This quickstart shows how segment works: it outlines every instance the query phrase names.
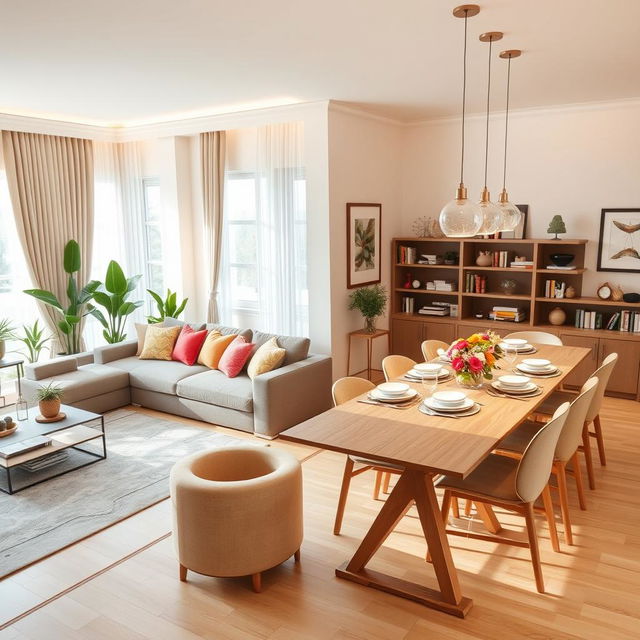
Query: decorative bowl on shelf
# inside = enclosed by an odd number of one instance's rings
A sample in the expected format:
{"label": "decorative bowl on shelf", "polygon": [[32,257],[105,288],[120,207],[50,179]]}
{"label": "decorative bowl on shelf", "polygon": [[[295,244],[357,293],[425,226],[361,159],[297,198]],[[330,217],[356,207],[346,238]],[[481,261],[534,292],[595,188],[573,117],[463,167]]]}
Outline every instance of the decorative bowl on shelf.
{"label": "decorative bowl on shelf", "polygon": [[567,266],[571,263],[575,256],[574,254],[562,253],[556,253],[549,256],[553,264],[560,267]]}
{"label": "decorative bowl on shelf", "polygon": [[517,282],[512,279],[503,279],[500,283],[500,289],[504,295],[512,295],[515,293],[517,286]]}

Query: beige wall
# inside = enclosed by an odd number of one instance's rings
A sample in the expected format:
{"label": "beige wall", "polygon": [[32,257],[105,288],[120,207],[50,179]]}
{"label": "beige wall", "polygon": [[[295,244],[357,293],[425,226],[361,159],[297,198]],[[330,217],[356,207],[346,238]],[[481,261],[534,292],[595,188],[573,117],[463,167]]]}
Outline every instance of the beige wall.
{"label": "beige wall", "polygon": [[[627,208],[640,207],[640,103],[622,103],[615,104],[516,112],[510,120],[507,190],[513,202],[530,205],[528,237],[545,238],[549,222],[554,214],[561,214],[567,226],[566,238],[587,238],[590,242],[587,248],[586,265],[590,270],[584,277],[584,295],[593,295],[598,284],[606,280],[620,283],[626,291],[640,291],[640,279],[637,274],[600,273],[596,272],[600,209],[614,207]],[[453,197],[458,178],[460,134],[459,121],[450,120],[403,128],[402,208],[402,233],[410,233],[412,220],[421,215],[437,216],[442,205]],[[483,180],[484,120],[474,117],[467,125],[467,158],[465,179],[471,197],[478,198]],[[495,200],[501,188],[502,173],[503,116],[491,119],[491,136],[489,186]]]}
{"label": "beige wall", "polygon": [[[400,211],[400,182],[401,126],[375,119],[364,114],[350,113],[333,107],[329,112],[329,181],[331,228],[331,248],[329,260],[331,274],[331,320],[333,367],[334,379],[347,374],[347,333],[363,327],[363,320],[358,311],[348,311],[348,298],[350,291],[347,287],[346,274],[347,267],[346,246],[346,202],[382,203],[382,283],[388,290],[390,282],[390,239],[401,232],[402,222]],[[364,340],[354,344],[352,358],[352,372],[366,367]],[[378,368],[381,356],[386,355],[386,341],[380,337],[375,343],[374,360]],[[377,323],[382,328],[388,327],[388,314]]]}

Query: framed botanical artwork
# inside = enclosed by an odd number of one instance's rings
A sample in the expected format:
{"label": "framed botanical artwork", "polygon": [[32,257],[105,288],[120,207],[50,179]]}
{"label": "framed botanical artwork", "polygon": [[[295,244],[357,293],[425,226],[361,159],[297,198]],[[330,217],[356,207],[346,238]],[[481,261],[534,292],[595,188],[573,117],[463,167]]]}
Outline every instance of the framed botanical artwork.
{"label": "framed botanical artwork", "polygon": [[597,271],[623,272],[640,272],[640,209],[621,208],[623,209],[602,209],[599,236]]}
{"label": "framed botanical artwork", "polygon": [[381,204],[363,203],[347,203],[347,288],[352,288],[381,282]]}
{"label": "framed botanical artwork", "polygon": [[505,239],[524,239],[526,235],[528,212],[529,205],[516,205],[517,208],[522,212],[522,216],[519,224],[513,231],[503,232],[500,233],[500,238]]}

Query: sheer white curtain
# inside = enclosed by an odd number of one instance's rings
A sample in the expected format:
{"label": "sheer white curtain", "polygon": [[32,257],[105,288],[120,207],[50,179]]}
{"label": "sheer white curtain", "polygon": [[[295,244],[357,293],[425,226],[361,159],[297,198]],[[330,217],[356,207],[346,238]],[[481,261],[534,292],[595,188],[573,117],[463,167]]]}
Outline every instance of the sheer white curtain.
{"label": "sheer white curtain", "polygon": [[[232,324],[250,320],[253,327],[263,331],[292,335],[308,335],[308,308],[306,239],[306,186],[303,154],[304,132],[302,123],[293,122],[260,127],[252,131],[254,136],[255,160],[252,166],[243,166],[241,171],[226,171],[224,231],[221,283],[221,308],[223,321]],[[227,145],[233,144],[233,136]],[[228,156],[234,151],[228,148]]]}
{"label": "sheer white curtain", "polygon": [[[104,282],[107,266],[111,260],[116,260],[123,269],[127,277],[145,273],[146,258],[145,253],[143,178],[140,143],[134,142],[120,143],[94,142],[95,193],[93,258],[91,277]],[[93,345],[103,343],[101,326],[93,319],[87,326],[86,339]],[[128,338],[133,336],[132,321],[144,322],[144,307],[140,307],[129,318]],[[137,288],[131,295],[130,300],[138,300],[147,298],[143,276]]]}

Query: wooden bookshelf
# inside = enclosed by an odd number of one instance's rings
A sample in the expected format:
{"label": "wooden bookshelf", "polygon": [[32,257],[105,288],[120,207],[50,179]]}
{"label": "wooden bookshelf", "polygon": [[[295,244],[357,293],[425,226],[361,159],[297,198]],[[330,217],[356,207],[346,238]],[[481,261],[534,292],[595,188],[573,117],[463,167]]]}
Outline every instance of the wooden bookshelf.
{"label": "wooden bookshelf", "polygon": [[[574,327],[576,310],[582,308],[603,313],[603,320],[624,309],[640,311],[640,304],[611,301],[582,295],[586,240],[512,239],[467,239],[399,237],[392,240],[391,336],[393,353],[405,355],[418,361],[422,359],[420,344],[424,339],[438,339],[450,343],[456,338],[484,329],[492,329],[504,335],[519,330],[541,330],[559,336],[564,344],[591,347],[592,355],[569,379],[566,386],[579,387],[609,353],[616,351],[620,359],[607,389],[609,394],[640,400],[640,333],[600,329],[583,329]],[[399,246],[415,247],[418,258],[423,254],[442,255],[446,252],[456,252],[459,257],[458,265],[424,265],[399,263]],[[509,262],[517,255],[526,257],[533,262],[532,268],[477,266],[474,262],[480,251],[509,251]],[[496,321],[487,317],[493,306],[511,306],[524,308],[527,318],[521,322]],[[545,296],[545,280],[561,280],[574,287],[576,294],[574,298],[549,298]],[[420,306],[443,301],[457,306],[457,316],[430,316],[417,313]],[[544,268],[552,262],[549,257],[552,253],[573,253],[575,270],[555,270]],[[484,293],[464,292],[465,275],[470,272],[485,276],[487,289]],[[457,292],[427,290],[425,282],[436,279],[449,280],[456,282]],[[561,307],[567,315],[566,323],[560,326],[548,324],[549,312],[556,307]],[[499,282],[505,278],[516,280],[517,288],[512,296],[499,291]],[[414,313],[402,313],[403,297],[414,297]],[[404,287],[408,272],[413,280],[421,280],[422,286],[416,289]]]}

